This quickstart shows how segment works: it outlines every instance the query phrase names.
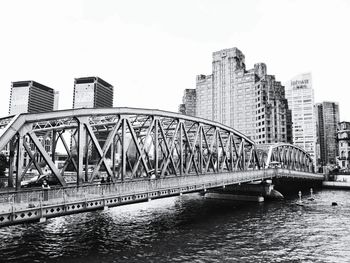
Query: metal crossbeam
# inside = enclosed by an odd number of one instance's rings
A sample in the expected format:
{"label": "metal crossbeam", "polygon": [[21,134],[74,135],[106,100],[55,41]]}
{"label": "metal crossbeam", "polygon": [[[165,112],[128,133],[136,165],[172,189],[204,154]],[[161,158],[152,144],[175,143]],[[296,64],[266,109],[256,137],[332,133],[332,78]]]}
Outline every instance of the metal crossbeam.
{"label": "metal crossbeam", "polygon": [[[156,177],[202,175],[210,173],[221,173],[268,168],[273,161],[278,161],[284,168],[289,169],[309,172],[313,170],[311,157],[303,150],[295,146],[287,144],[277,144],[257,150],[253,141],[243,134],[227,126],[207,120],[175,113],[155,110],[124,108],[111,108],[109,109],[78,109],[32,114],[23,114],[0,119],[0,150],[9,145],[9,185],[12,184],[12,176],[17,170],[16,187],[20,188],[21,182],[31,165],[35,166],[40,174],[41,169],[36,158],[41,158],[57,178],[60,184],[66,185],[65,176],[70,163],[78,185],[93,182],[97,176],[103,177],[107,174],[113,181],[123,181],[142,176],[150,177],[153,173]],[[55,164],[58,144],[62,144],[66,156],[60,169]],[[63,135],[67,130],[72,133],[70,145],[65,139]],[[35,148],[36,154],[25,140],[28,135]],[[24,162],[24,150],[28,155],[28,161]],[[106,167],[105,171],[101,171],[101,166]],[[50,142],[48,146],[46,141]]]}

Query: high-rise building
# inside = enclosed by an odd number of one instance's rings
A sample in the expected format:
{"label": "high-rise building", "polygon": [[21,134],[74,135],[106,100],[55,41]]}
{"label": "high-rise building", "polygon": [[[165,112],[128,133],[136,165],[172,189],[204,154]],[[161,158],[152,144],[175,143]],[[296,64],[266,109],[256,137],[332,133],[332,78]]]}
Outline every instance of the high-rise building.
{"label": "high-rise building", "polygon": [[[76,78],[74,82],[73,104],[73,108],[104,108],[113,107],[113,97],[114,89],[112,85],[102,79],[98,77],[85,77],[81,78]],[[94,133],[101,147],[103,146],[108,136],[109,131],[99,131]],[[90,154],[89,158],[93,161],[99,160],[99,155],[95,148],[90,145],[89,148]],[[73,141],[75,140],[71,140],[71,148]],[[110,157],[110,154],[107,155]]]}
{"label": "high-rise building", "polygon": [[245,57],[239,49],[235,48],[221,50],[213,53],[212,74],[208,76],[202,75],[197,76],[196,90],[197,100],[196,115],[200,117],[211,119],[232,127],[259,143],[291,142],[291,138],[290,121],[291,115],[285,95],[284,86],[271,75],[267,74],[266,64],[262,63],[255,64],[253,69],[246,70],[245,61]]}
{"label": "high-rise building", "polygon": [[316,120],[314,108],[314,92],[312,86],[312,77],[311,73],[305,73],[294,77],[290,81],[286,83],[286,97],[288,101],[288,105],[292,112],[292,126],[293,144],[302,148],[309,153],[315,162],[314,164],[316,168]]}
{"label": "high-rise building", "polygon": [[98,77],[85,77],[81,78],[76,78],[74,82],[73,104],[73,108],[98,108],[113,107],[113,86],[102,79]]}
{"label": "high-rise building", "polygon": [[[196,116],[207,119],[212,120],[214,119],[213,114],[213,86],[212,75],[198,75],[196,78]],[[210,105],[209,107],[207,106]]]}
{"label": "high-rise building", "polygon": [[183,114],[191,116],[195,116],[196,114],[196,90],[194,89],[185,89],[182,101],[182,104],[179,105],[179,112]]}
{"label": "high-rise building", "polygon": [[317,140],[317,146],[318,150],[317,159],[317,166],[322,169],[325,166],[331,166],[336,164],[336,157],[338,152],[337,135],[337,125],[339,122],[339,108],[338,103],[334,102],[322,102],[315,105],[316,120]]}
{"label": "high-rise building", "polygon": [[338,155],[337,159],[338,161],[338,165],[342,171],[343,170],[344,170],[348,172],[350,169],[350,122],[347,122],[343,121],[345,122],[340,122],[338,125],[337,137],[338,143],[338,150],[339,148]]}
{"label": "high-rise building", "polygon": [[19,81],[15,82],[12,82],[10,97],[9,108],[9,115],[12,115],[22,113],[36,113],[41,112],[50,111],[54,110],[55,92],[53,89],[34,81]]}
{"label": "high-rise building", "polygon": [[[9,115],[24,113],[33,113],[46,112],[55,110],[55,104],[58,105],[58,92],[53,89],[34,81],[20,81],[16,82],[12,82],[10,98],[9,107]],[[38,138],[43,144],[47,152],[51,155],[51,135],[44,132],[38,132],[37,134]],[[30,159],[29,155],[24,151],[24,161],[23,165],[26,166]],[[33,144],[30,143],[30,147],[33,153],[35,152],[35,148]],[[38,161],[42,160],[42,156],[38,156]],[[25,139],[29,142],[29,137]]]}

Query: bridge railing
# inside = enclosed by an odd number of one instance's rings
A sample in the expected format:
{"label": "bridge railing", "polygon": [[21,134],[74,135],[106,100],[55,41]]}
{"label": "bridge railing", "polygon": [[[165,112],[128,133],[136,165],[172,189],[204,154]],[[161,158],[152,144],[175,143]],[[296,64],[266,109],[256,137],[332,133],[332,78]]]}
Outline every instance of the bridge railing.
{"label": "bridge railing", "polygon": [[318,174],[306,172],[293,170],[282,168],[278,168],[276,172],[276,176],[279,177],[290,177],[304,179],[312,179],[321,180],[325,177],[324,176],[323,174]]}
{"label": "bridge railing", "polygon": [[24,192],[8,193],[4,193],[0,194],[0,212],[18,211],[33,207],[44,206],[59,204],[66,204],[77,201],[87,201],[113,196],[117,197],[121,196],[132,195],[140,193],[147,193],[175,188],[183,188],[191,186],[199,186],[203,189],[217,187],[230,184],[241,183],[269,178],[275,176],[275,170],[270,169],[268,170],[260,170],[242,171],[233,173],[211,174],[207,174],[199,176],[195,175],[191,176],[173,177],[158,179],[137,180],[114,183],[88,185],[77,187],[68,187],[56,189],[28,191]]}

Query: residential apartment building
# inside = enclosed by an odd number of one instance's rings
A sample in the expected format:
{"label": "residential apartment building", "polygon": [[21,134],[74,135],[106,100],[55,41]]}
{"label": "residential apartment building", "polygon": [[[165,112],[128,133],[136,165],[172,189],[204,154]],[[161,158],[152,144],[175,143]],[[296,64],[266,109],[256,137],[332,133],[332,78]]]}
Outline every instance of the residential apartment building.
{"label": "residential apartment building", "polygon": [[221,50],[213,53],[212,71],[212,75],[198,75],[196,85],[197,102],[196,111],[197,116],[217,121],[229,126],[243,133],[258,143],[291,142],[291,115],[285,95],[284,87],[277,81],[273,75],[268,75],[266,66],[263,62],[255,64],[253,69],[246,70],[244,54],[238,48],[230,48]]}
{"label": "residential apartment building", "polygon": [[337,126],[339,122],[339,108],[338,103],[334,102],[322,102],[315,105],[316,120],[317,138],[317,164],[319,171],[323,171],[323,166],[329,166],[336,165],[336,157],[338,154],[337,131]]}
{"label": "residential apartment building", "polygon": [[340,122],[338,125],[337,137],[338,145],[338,154],[337,159],[340,170],[350,171],[350,122],[347,122],[343,121],[345,122]]}
{"label": "residential apartment building", "polygon": [[314,164],[316,168],[316,120],[314,108],[314,91],[312,87],[312,77],[311,73],[305,73],[296,76],[286,83],[286,97],[288,101],[288,105],[292,112],[292,126],[293,144],[302,148],[311,155],[311,157],[315,160]]}

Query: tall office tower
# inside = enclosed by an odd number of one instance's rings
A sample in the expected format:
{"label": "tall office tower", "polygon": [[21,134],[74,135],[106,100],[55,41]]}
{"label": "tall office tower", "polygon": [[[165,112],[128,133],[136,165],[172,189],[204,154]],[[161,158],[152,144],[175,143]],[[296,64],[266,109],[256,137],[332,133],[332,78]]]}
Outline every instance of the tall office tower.
{"label": "tall office tower", "polygon": [[[82,78],[76,78],[74,82],[73,108],[104,108],[113,107],[113,97],[114,89],[112,85],[102,79],[98,77],[84,77]],[[108,131],[100,131],[95,133],[97,140],[102,148],[108,136]],[[89,149],[91,153],[89,158],[93,161],[99,160],[99,155],[96,149],[90,145]],[[72,146],[73,140],[71,140],[71,148]],[[109,153],[106,157],[110,157]]]}
{"label": "tall office tower", "polygon": [[98,77],[85,77],[81,78],[76,78],[74,82],[73,104],[73,108],[98,108],[113,107],[113,86],[102,79]]}
{"label": "tall office tower", "polygon": [[[19,81],[17,82],[12,82],[9,107],[9,115],[24,113],[35,113],[53,111],[55,106],[55,101],[58,100],[58,94],[53,89],[34,81]],[[37,134],[39,141],[42,141],[47,152],[51,155],[51,135],[44,132],[38,132]],[[24,151],[24,161],[23,165],[26,166],[30,159],[29,155]],[[35,148],[33,144],[30,144],[30,147],[33,152],[35,152]],[[42,156],[38,157],[38,161],[42,160]]]}
{"label": "tall office tower", "polygon": [[213,114],[213,88],[212,75],[198,75],[196,78],[196,116],[207,119],[212,120],[214,119]]}
{"label": "tall office tower", "polygon": [[245,57],[239,49],[235,48],[232,48],[219,51],[213,53],[212,74],[208,76],[202,75],[197,76],[196,90],[197,96],[197,116],[211,119],[232,127],[243,133],[258,143],[291,142],[290,121],[290,115],[284,89],[280,82],[276,81],[274,75],[267,75],[266,65],[262,63],[255,64],[253,69],[246,70],[245,63]]}
{"label": "tall office tower", "polygon": [[315,104],[316,112],[316,118],[317,140],[317,148],[319,148],[319,152],[317,164],[319,169],[325,166],[336,165],[336,158],[338,150],[337,137],[337,125],[339,122],[339,108],[338,103],[332,102],[323,102]]}
{"label": "tall office tower", "polygon": [[337,160],[338,158],[338,165],[342,171],[343,170],[349,171],[350,169],[350,122],[347,122],[343,121],[345,122],[340,122],[338,125],[337,137],[338,143],[338,150],[339,148]]}
{"label": "tall office tower", "polygon": [[315,162],[314,164],[316,168],[316,120],[314,108],[314,92],[312,86],[312,77],[311,73],[306,73],[293,77],[286,85],[286,95],[288,102],[289,107],[292,112],[292,124],[293,144],[298,146],[302,148],[309,153]]}
{"label": "tall office tower", "polygon": [[54,109],[54,105],[55,91],[52,89],[46,86],[34,81],[20,81],[16,82],[12,82],[10,97],[9,108],[9,115],[12,115],[22,113],[36,113],[40,112],[51,111]]}
{"label": "tall office tower", "polygon": [[266,75],[266,65],[262,63],[254,64],[255,75],[259,78],[255,86],[256,114],[256,128],[254,140],[258,143],[263,143],[292,142],[291,121],[291,112],[288,107],[288,103],[285,97],[285,92],[284,88],[279,81],[276,81],[274,75]]}
{"label": "tall office tower", "polygon": [[183,114],[191,116],[195,116],[196,108],[196,90],[194,89],[185,89],[182,101],[182,104],[179,105],[179,112]]}

